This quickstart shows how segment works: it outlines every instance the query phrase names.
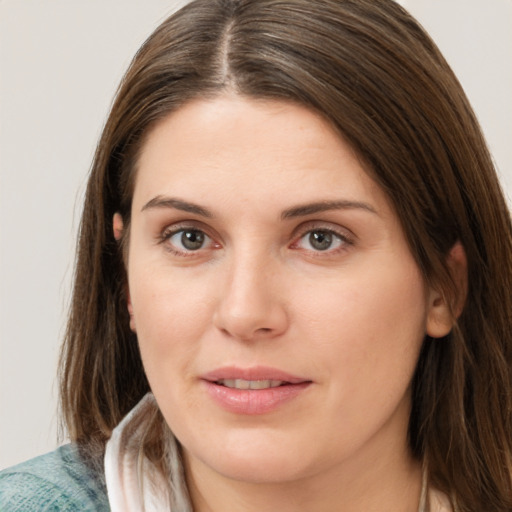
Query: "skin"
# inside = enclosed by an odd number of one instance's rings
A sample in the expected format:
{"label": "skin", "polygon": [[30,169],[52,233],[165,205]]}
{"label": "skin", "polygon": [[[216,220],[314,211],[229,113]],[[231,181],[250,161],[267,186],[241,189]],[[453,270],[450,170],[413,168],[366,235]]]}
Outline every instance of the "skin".
{"label": "skin", "polygon": [[[323,119],[300,105],[224,95],[212,100],[194,100],[166,118],[151,131],[141,151],[134,190],[127,265],[131,327],[137,333],[145,370],[162,413],[183,447],[187,479],[196,512],[213,511],[409,511],[417,510],[421,483],[421,465],[411,457],[407,443],[407,427],[411,407],[410,384],[425,334],[438,337],[449,333],[452,321],[441,295],[426,286],[408,246],[399,221],[386,195],[371,179],[349,145]],[[205,391],[201,378],[205,373],[227,365],[240,367],[269,366],[308,379],[312,384],[292,400],[267,413],[255,415],[238,414],[222,409]],[[205,233],[204,245],[192,251],[182,244],[183,230]],[[337,207],[316,212],[298,211],[297,206],[342,201]],[[180,199],[210,212],[184,211],[164,198]],[[331,245],[322,251],[312,243],[311,234],[331,236]],[[114,234],[120,239],[124,225],[118,213],[114,218]]]}

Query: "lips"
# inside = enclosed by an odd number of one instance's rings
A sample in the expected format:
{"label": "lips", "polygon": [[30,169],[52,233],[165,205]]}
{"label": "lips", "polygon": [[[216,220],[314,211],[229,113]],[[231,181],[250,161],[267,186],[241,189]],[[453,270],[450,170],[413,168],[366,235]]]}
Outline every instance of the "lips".
{"label": "lips", "polygon": [[225,367],[210,372],[200,377],[210,398],[225,410],[233,413],[250,415],[270,413],[298,397],[312,384],[311,380],[293,375],[276,369],[265,367],[256,367],[245,369],[233,367]]}

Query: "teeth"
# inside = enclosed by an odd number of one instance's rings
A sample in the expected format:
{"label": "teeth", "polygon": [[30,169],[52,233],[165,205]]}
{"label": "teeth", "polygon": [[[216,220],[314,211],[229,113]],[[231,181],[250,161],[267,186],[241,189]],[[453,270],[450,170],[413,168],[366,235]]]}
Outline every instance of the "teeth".
{"label": "teeth", "polygon": [[256,390],[271,388],[277,387],[283,384],[283,381],[275,380],[255,380],[233,379],[222,379],[216,382],[226,387],[243,390],[251,389]]}

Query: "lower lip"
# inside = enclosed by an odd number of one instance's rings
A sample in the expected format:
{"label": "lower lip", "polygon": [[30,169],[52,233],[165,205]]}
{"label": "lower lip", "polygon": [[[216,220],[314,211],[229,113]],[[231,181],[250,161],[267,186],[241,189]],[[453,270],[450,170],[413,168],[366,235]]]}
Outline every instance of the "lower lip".
{"label": "lower lip", "polygon": [[284,385],[272,388],[253,390],[245,390],[230,388],[208,381],[204,380],[207,391],[214,401],[227,411],[238,414],[253,415],[263,414],[271,412],[288,402],[292,400],[308,388],[311,382]]}

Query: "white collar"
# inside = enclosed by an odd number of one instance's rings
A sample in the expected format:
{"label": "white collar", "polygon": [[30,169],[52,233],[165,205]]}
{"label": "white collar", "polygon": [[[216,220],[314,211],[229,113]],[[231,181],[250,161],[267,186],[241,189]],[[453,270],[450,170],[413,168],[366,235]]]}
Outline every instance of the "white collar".
{"label": "white collar", "polygon": [[155,466],[144,454],[141,449],[149,422],[158,408],[152,393],[148,393],[143,398],[128,414],[113,431],[110,439],[107,443],[104,462],[106,483],[110,507],[112,512],[161,512],[165,511],[188,512],[192,511],[182,472],[177,445],[174,438],[170,439],[168,448],[171,470],[172,501],[169,495],[169,485]]}

